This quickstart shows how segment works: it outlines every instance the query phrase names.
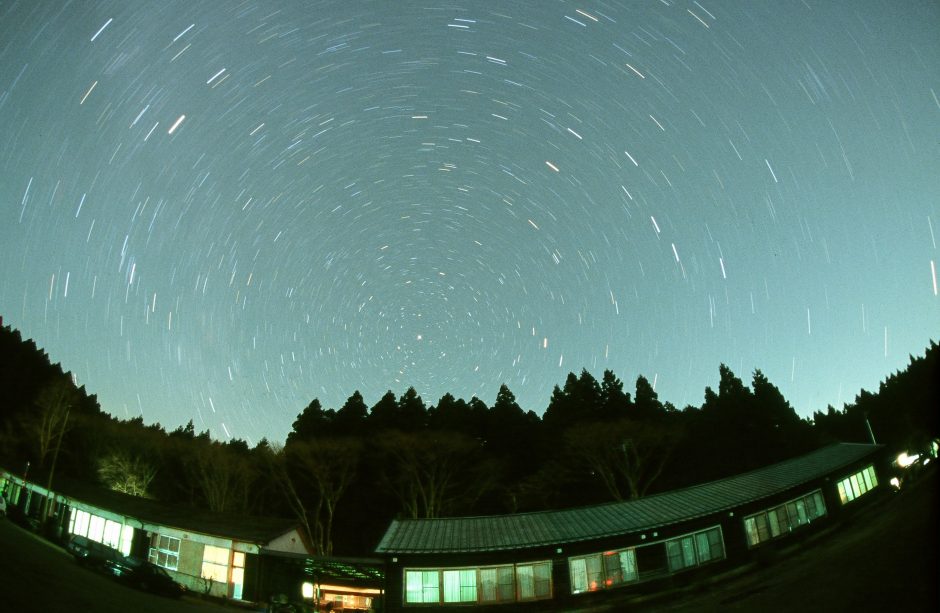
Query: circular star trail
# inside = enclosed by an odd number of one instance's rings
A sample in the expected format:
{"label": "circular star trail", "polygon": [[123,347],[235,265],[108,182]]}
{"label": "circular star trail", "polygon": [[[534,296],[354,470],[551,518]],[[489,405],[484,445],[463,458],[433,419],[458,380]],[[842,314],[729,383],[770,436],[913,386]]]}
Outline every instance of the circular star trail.
{"label": "circular star trail", "polygon": [[936,283],[940,113],[940,9],[935,2],[651,2],[66,2],[39,0],[0,7],[0,315],[60,360],[110,413],[175,427],[191,419],[218,438],[283,439],[295,415],[315,397],[336,409],[358,388],[369,403],[412,386],[432,405],[446,392],[491,402],[505,382],[525,409],[541,413],[568,372],[612,370],[630,385],[639,373],[653,381],[662,401],[697,405],[724,361],[741,377],[760,367],[803,415],[846,402],[923,351],[940,326]]}

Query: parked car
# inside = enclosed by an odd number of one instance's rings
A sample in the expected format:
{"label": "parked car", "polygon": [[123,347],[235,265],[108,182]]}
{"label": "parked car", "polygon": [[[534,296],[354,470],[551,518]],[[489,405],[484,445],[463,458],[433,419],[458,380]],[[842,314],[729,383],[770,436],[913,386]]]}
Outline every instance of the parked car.
{"label": "parked car", "polygon": [[104,570],[109,563],[122,557],[120,552],[104,544],[92,540],[80,535],[71,535],[66,545],[66,550],[73,555],[77,562],[81,565],[100,570]]}
{"label": "parked car", "polygon": [[7,511],[7,502],[4,496],[0,495],[0,518],[6,517]]}
{"label": "parked car", "polygon": [[184,594],[185,588],[172,579],[166,570],[145,560],[130,556],[117,558],[106,563],[106,570],[122,582],[138,589],[165,596],[179,598]]}

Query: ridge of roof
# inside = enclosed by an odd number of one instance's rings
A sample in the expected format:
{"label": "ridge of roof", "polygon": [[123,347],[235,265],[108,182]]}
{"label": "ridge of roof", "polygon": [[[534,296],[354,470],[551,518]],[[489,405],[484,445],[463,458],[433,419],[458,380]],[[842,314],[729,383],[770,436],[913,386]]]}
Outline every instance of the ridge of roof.
{"label": "ridge of roof", "polygon": [[884,446],[859,443],[837,443],[797,457],[739,474],[633,500],[557,510],[536,511],[509,515],[502,515],[394,520],[375,549],[376,553],[428,553],[497,551],[576,542],[635,532],[685,521],[738,506],[773,495],[820,477],[872,454]]}

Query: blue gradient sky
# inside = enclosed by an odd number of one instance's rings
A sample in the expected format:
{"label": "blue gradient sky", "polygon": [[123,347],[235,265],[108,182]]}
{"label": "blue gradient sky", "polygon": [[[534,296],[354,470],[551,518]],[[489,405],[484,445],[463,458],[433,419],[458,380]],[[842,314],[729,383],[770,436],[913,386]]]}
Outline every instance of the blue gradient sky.
{"label": "blue gradient sky", "polygon": [[509,385],[523,407],[541,413],[568,372],[612,370],[631,385],[639,373],[654,381],[662,401],[699,405],[723,361],[745,380],[760,367],[803,416],[848,401],[921,353],[940,328],[936,275],[940,187],[940,6],[935,2],[493,2],[70,2],[38,0],[0,6],[0,314],[72,371],[109,413],[175,427],[191,419],[216,437],[283,440],[293,419],[314,396],[337,409],[356,388],[371,405],[389,388],[398,395],[413,385],[430,405],[446,392],[492,402],[501,383]]}

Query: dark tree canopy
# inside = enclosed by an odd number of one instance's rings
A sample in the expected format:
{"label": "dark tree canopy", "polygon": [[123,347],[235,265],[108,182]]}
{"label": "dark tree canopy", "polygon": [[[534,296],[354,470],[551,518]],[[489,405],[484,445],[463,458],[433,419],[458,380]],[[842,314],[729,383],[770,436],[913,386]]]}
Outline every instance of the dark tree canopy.
{"label": "dark tree canopy", "polygon": [[893,449],[918,450],[940,435],[937,408],[940,404],[940,347],[932,342],[923,357],[912,357],[906,370],[888,376],[876,391],[861,390],[850,405],[814,412],[812,420],[801,419],[776,385],[760,370],[753,371],[749,386],[725,364],[719,365],[717,385],[705,389],[703,403],[679,411],[659,398],[649,379],[639,375],[631,395],[616,374],[606,369],[599,382],[590,372],[568,373],[563,385],[554,387],[542,414],[520,405],[508,385],[500,385],[491,408],[477,396],[465,400],[446,393],[430,408],[412,386],[398,397],[390,390],[370,407],[358,390],[337,410],[324,408],[316,397],[297,415],[283,445],[263,439],[254,446],[242,439],[214,440],[208,430],[199,431],[192,420],[171,430],[137,417],[122,421],[101,411],[96,400],[32,342],[8,327],[0,330],[0,465],[21,472],[30,461],[30,479],[52,478],[52,454],[59,453],[55,477],[92,480],[121,490],[180,504],[220,511],[295,517],[321,553],[369,554],[391,518],[520,512],[629,499],[734,474],[806,452],[831,441],[870,441],[870,434]]}

